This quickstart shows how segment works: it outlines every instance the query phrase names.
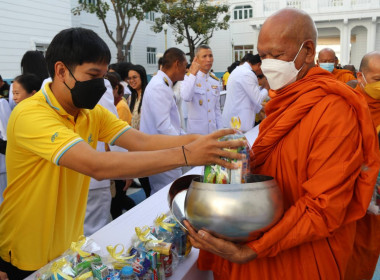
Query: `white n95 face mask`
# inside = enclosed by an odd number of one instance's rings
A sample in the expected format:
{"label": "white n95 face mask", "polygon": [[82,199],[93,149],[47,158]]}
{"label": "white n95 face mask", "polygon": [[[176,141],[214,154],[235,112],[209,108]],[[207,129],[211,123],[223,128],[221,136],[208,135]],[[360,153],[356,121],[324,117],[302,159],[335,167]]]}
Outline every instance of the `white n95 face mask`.
{"label": "white n95 face mask", "polygon": [[282,88],[296,81],[297,76],[299,71],[303,68],[304,64],[298,71],[295,66],[295,61],[303,46],[305,42],[303,42],[300,48],[293,61],[286,61],[275,59],[262,59],[261,69],[263,73],[266,77],[268,81],[269,85],[272,90],[277,90]]}

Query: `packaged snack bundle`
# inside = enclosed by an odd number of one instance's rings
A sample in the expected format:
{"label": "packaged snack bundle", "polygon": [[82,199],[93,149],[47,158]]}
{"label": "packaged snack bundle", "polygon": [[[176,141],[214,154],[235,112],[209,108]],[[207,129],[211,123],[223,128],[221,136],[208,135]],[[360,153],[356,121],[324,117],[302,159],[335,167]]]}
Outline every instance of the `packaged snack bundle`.
{"label": "packaged snack bundle", "polygon": [[[235,160],[231,161],[238,165],[238,169],[227,169],[221,166],[217,165],[209,165],[205,166],[204,171],[203,182],[207,183],[224,184],[238,184],[245,183],[250,171],[250,148],[247,143],[247,145],[242,147],[225,149],[226,150],[246,155],[245,158],[240,160]],[[231,127],[237,130],[235,134],[228,135],[220,138],[219,141],[244,140],[248,142],[244,134],[239,130],[241,125],[240,119],[236,117],[232,117],[231,122]],[[223,160],[229,161],[227,158]]]}
{"label": "packaged snack bundle", "polygon": [[[36,274],[36,279],[86,279],[93,278],[95,274],[103,276],[108,274],[108,268],[104,267],[102,269],[102,262],[101,257],[96,253],[100,253],[100,247],[92,240],[81,236],[78,242],[72,242],[70,249],[65,252],[62,256],[43,267]],[[99,277],[95,277],[95,279],[104,279]]]}
{"label": "packaged snack bundle", "polygon": [[173,249],[180,260],[187,256],[191,250],[192,246],[188,237],[188,233],[176,221],[171,215],[163,214],[155,219],[154,223],[156,227],[156,234],[157,238],[169,243],[172,243]]}

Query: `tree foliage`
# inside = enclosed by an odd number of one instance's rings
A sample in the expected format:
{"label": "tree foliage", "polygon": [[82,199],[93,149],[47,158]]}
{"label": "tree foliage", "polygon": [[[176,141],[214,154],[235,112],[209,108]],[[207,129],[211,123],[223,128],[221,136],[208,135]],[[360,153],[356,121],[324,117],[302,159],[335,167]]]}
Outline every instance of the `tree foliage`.
{"label": "tree foliage", "polygon": [[[156,11],[161,0],[113,0],[105,1],[97,0],[93,1],[83,0],[78,1],[78,6],[72,9],[72,13],[75,15],[79,15],[83,11],[96,15],[102,22],[105,28],[107,34],[117,48],[117,61],[119,62],[124,61],[123,48],[124,43],[127,38],[128,31],[132,30],[132,34],[129,37],[126,45],[126,49],[129,50],[139,25],[142,20],[144,20],[146,12]],[[107,12],[111,10],[114,12],[116,20],[116,32],[111,30],[106,20]],[[137,22],[133,27],[131,20],[136,17]]]}
{"label": "tree foliage", "polygon": [[208,0],[169,0],[161,2],[159,9],[162,14],[160,18],[156,18],[155,24],[152,28],[153,31],[157,33],[162,31],[165,23],[170,26],[173,30],[175,37],[177,43],[181,43],[186,39],[188,44],[191,60],[193,59],[195,49],[198,45],[207,43],[209,39],[213,36],[214,31],[219,30],[226,30],[229,26],[228,22],[230,18],[228,11],[229,7],[226,5],[210,5]]}

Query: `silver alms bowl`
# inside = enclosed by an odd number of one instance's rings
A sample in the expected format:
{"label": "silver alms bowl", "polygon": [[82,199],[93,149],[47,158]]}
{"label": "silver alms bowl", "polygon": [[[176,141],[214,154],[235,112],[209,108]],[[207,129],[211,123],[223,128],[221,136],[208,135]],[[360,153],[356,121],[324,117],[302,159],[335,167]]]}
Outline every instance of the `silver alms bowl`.
{"label": "silver alms bowl", "polygon": [[282,194],[276,182],[273,177],[261,175],[250,175],[246,184],[213,184],[200,182],[200,178],[193,179],[187,191],[184,209],[185,217],[196,230],[203,229],[222,239],[238,242],[244,242],[256,239],[276,223],[283,216],[283,203]]}

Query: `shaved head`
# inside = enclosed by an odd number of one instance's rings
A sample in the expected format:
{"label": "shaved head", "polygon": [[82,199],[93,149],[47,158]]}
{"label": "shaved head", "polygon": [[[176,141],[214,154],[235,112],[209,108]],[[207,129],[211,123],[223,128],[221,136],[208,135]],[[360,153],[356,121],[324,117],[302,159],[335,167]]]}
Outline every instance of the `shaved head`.
{"label": "shaved head", "polygon": [[327,57],[332,60],[335,60],[336,56],[335,51],[333,49],[329,48],[324,48],[321,50],[320,51],[318,55],[319,60],[321,56],[326,57]]}
{"label": "shaved head", "polygon": [[292,8],[285,8],[275,13],[266,19],[262,27],[259,35],[257,49],[262,60],[268,59],[276,59],[286,61],[294,61],[296,68],[301,70],[296,78],[299,79],[305,76],[310,68],[314,66],[315,52],[317,37],[317,29],[311,17],[304,11]]}
{"label": "shaved head", "polygon": [[368,71],[373,68],[374,64],[380,65],[380,52],[378,51],[374,51],[365,55],[362,59],[360,65],[359,71],[364,72],[364,73]]}
{"label": "shaved head", "polygon": [[293,41],[293,43],[299,46],[303,42],[308,39],[311,39],[316,46],[317,34],[317,30],[314,22],[310,16],[306,13],[304,11],[292,8],[285,8],[275,13],[269,17],[267,19],[264,23],[262,28],[260,34],[266,31],[275,33],[275,36],[288,40]]}
{"label": "shaved head", "polygon": [[325,48],[321,50],[318,55],[318,63],[335,63],[337,59],[336,55],[334,50],[330,48]]}
{"label": "shaved head", "polygon": [[357,78],[358,82],[363,90],[364,92],[365,90],[365,86],[372,83],[379,82],[380,80],[380,52],[378,51],[374,51],[367,54],[363,57],[360,65],[359,72],[357,72]]}

